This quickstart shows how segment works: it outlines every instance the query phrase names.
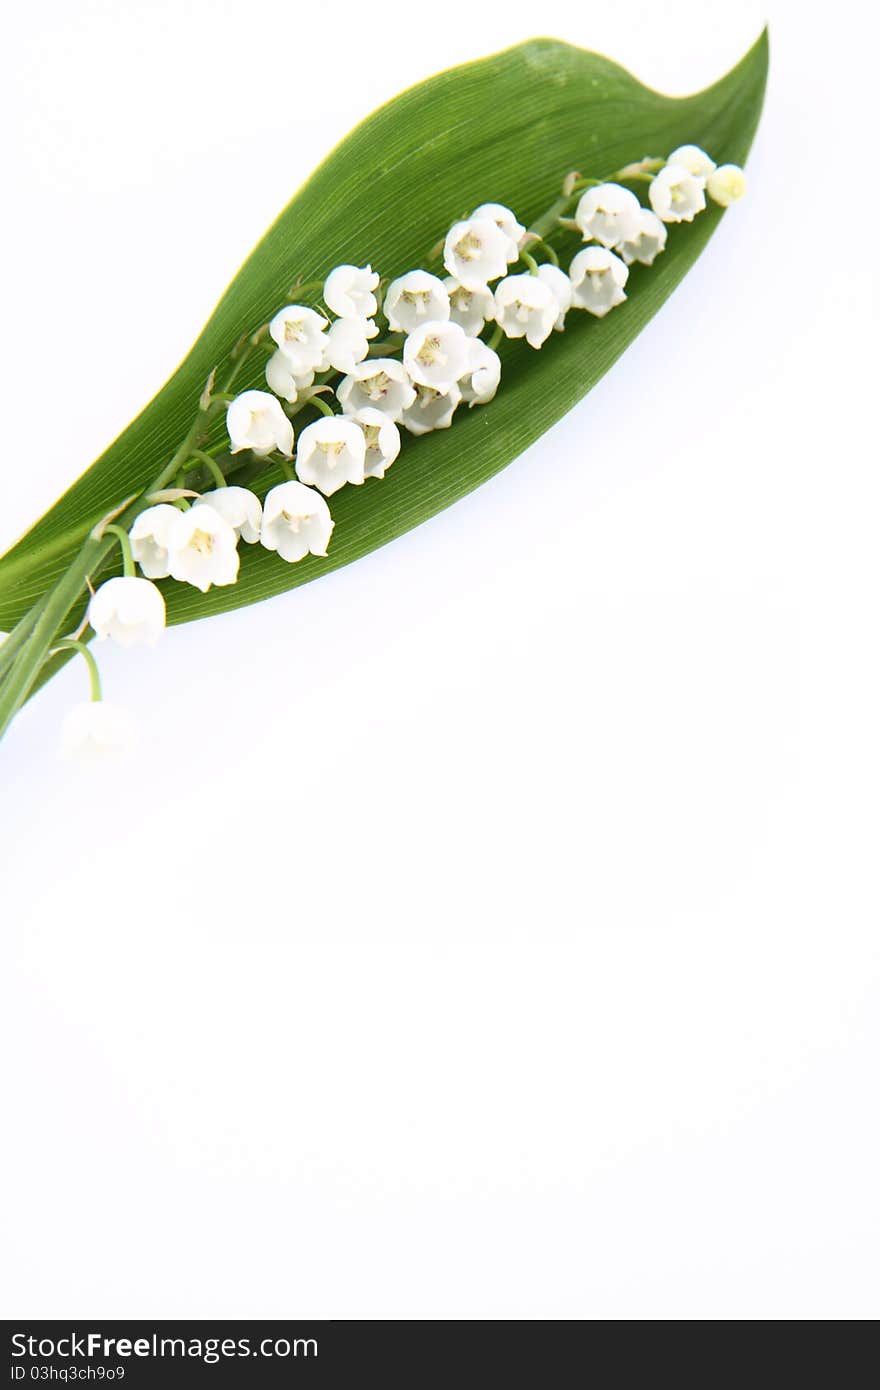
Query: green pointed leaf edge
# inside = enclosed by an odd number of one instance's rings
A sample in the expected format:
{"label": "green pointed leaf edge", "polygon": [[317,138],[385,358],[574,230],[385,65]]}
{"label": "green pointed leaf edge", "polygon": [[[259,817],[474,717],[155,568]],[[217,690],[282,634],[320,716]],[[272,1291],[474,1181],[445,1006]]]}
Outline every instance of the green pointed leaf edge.
{"label": "green pointed leaf edge", "polygon": [[[744,163],[760,117],[768,66],[767,31],[724,78],[696,95],[672,99],[649,89],[609,59],[553,39],[535,39],[440,74],[408,90],[372,114],[341,142],[296,194],[235,277],[186,359],[145,409],[51,509],[0,561],[0,629],[9,629],[60,575],[93,522],[153,477],[187,430],[205,377],[241,333],[268,319],[295,278],[322,279],[336,263],[369,261],[388,277],[418,266],[451,222],[485,200],[509,204],[527,224],[551,204],[570,168],[598,176],[646,154],[665,153],[686,141],[706,147],[718,162]],[[243,547],[239,583],[204,595],[186,585],[163,583],[170,622],[189,621],[271,597],[353,561],[413,528],[492,477],[532,443],[591,389],[662,305],[701,252],[724,214],[714,206],[689,225],[671,227],[668,248],[652,268],[632,267],[626,304],[602,321],[572,313],[567,328],[536,353],[523,343],[502,345],[503,387],[489,407],[459,411],[452,428],[415,439],[405,435],[401,456],[384,480],[345,489],[331,500],[336,529],[328,557],[287,565],[260,547]]]}

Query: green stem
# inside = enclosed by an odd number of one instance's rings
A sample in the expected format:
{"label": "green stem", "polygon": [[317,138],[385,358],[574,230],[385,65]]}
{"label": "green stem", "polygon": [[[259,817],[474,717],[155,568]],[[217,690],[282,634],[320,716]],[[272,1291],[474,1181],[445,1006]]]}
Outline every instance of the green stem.
{"label": "green stem", "polygon": [[18,652],[26,639],[33,624],[29,619],[33,619],[33,611],[20,621],[0,646],[0,681],[5,672],[13,663]]}
{"label": "green stem", "polygon": [[504,336],[503,329],[500,324],[495,327],[488,341],[487,346],[495,351],[500,344]]}
{"label": "green stem", "polygon": [[611,176],[611,180],[628,181],[632,179],[653,178],[656,173],[665,165],[666,161],[663,157],[648,157],[621,167]]}
{"label": "green stem", "polygon": [[[56,642],[57,634],[86,585],[87,578],[96,576],[108,558],[116,542],[115,535],[95,537],[90,534],[52,590],[24,616],[8,640],[16,639],[20,628],[26,633],[24,640],[16,640],[17,654],[0,687],[0,738],[28,696],[38,676],[49,650]],[[144,493],[156,492],[169,485],[201,439],[208,426],[214,407],[213,401],[206,410],[200,409],[186,436],[167,465],[146,489]],[[142,495],[118,517],[119,529],[128,529],[144,505]]]}
{"label": "green stem", "polygon": [[107,524],[101,528],[101,535],[113,534],[119,542],[122,554],[124,576],[128,578],[135,577],[136,572],[129,535],[123,527],[115,524]]}
{"label": "green stem", "polygon": [[230,400],[234,399],[234,395],[229,395],[230,388],[234,383],[243,367],[260,344],[248,341],[234,362],[224,382],[223,391],[219,397],[212,395],[212,401],[220,399],[226,404]]}
{"label": "green stem", "polygon": [[558,219],[563,216],[573,202],[576,195],[564,195],[559,198],[528,228],[528,232],[533,236],[542,240],[551,232],[555,230]]}
{"label": "green stem", "polygon": [[532,275],[537,275],[539,267],[535,258],[528,251],[520,250],[520,258],[526,265]]}
{"label": "green stem", "polygon": [[[142,494],[119,514],[116,525],[105,526],[102,536],[89,535],[55,586],[24,615],[0,648],[0,738],[31,691],[49,651],[62,646],[56,636],[90,579],[95,579],[109,557],[116,538],[123,547],[123,561],[129,574],[130,546],[126,555],[127,531],[145,504],[144,496],[168,486],[180,474],[183,482],[187,462],[196,457],[221,487],[227,483],[206,445],[211,417],[234,396],[231,389],[248,359],[264,345],[265,325],[254,334],[244,336],[229,350],[227,375],[219,390],[211,393],[171,460]],[[558,265],[558,256],[546,239],[559,230],[559,221],[569,212],[583,188],[619,178],[643,178],[652,167],[661,167],[662,159],[638,161],[605,178],[578,178],[528,229],[532,239],[542,242],[550,259]],[[370,345],[369,356],[397,354],[401,343],[392,338]],[[290,295],[303,298],[323,288],[323,281],[315,281],[293,287]],[[316,396],[289,411],[293,415],[310,403],[327,415],[333,410]],[[497,325],[488,343],[497,348],[504,333]],[[537,269],[537,263],[527,251],[522,258],[531,270]],[[285,478],[296,476],[286,459],[281,465]],[[429,262],[442,253],[443,241],[439,241],[429,257]]]}
{"label": "green stem", "polygon": [[200,449],[192,449],[192,457],[200,462],[207,468],[218,488],[225,488],[227,485],[226,479],[216,460],[207,451]]}
{"label": "green stem", "polygon": [[553,247],[545,240],[541,238],[535,238],[535,243],[542,248],[542,252],[546,255],[553,265],[559,267],[559,258],[557,253]]}
{"label": "green stem", "polygon": [[11,670],[6,677],[0,690],[0,734],[5,730],[12,718],[26,698],[42,666],[47,653],[54,643],[55,635],[82,591],[86,578],[111,551],[114,543],[112,539],[90,539],[82,547],[70,566],[43,602],[42,609]]}
{"label": "green stem", "polygon": [[641,161],[638,165],[630,164],[604,177],[581,177],[572,183],[570,192],[564,192],[528,229],[530,236],[542,240],[556,229],[559,219],[565,217],[584,189],[625,178],[629,181],[637,177],[653,177],[646,172],[661,167],[665,160],[652,157]]}
{"label": "green stem", "polygon": [[63,639],[55,645],[52,655],[61,650],[70,650],[75,651],[82,655],[89,669],[90,685],[90,697],[93,702],[101,701],[102,697],[101,681],[96,659],[86,643],[75,639]]}
{"label": "green stem", "polygon": [[331,405],[318,394],[308,397],[308,404],[316,407],[324,415],[328,417],[332,417],[336,414]]}

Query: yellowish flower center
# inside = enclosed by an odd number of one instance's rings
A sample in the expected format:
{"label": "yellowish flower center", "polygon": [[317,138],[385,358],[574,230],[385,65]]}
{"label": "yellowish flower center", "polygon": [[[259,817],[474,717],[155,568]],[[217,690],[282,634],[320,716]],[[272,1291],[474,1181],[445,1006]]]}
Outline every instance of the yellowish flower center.
{"label": "yellowish flower center", "polygon": [[423,366],[428,367],[437,364],[442,365],[447,361],[446,356],[442,353],[440,339],[435,333],[425,338],[419,351],[416,355],[417,359]]}
{"label": "yellowish flower center", "polygon": [[211,534],[200,529],[196,529],[191,536],[189,543],[190,548],[194,549],[199,555],[211,555],[214,545],[214,538]]}
{"label": "yellowish flower center", "polygon": [[418,315],[422,315],[426,313],[431,299],[431,290],[425,291],[405,291],[401,297],[403,301],[413,307]]}
{"label": "yellowish flower center", "polygon": [[370,399],[377,400],[385,396],[393,382],[386,372],[380,370],[374,376],[364,379],[361,384],[363,389]]}
{"label": "yellowish flower center", "polygon": [[469,262],[477,258],[482,250],[482,244],[479,238],[472,231],[467,233],[456,243],[455,252],[462,260]]}
{"label": "yellowish flower center", "polygon": [[317,446],[320,450],[324,453],[327,465],[331,469],[335,467],[339,461],[340,456],[344,451],[346,446],[344,441],[320,441]]}

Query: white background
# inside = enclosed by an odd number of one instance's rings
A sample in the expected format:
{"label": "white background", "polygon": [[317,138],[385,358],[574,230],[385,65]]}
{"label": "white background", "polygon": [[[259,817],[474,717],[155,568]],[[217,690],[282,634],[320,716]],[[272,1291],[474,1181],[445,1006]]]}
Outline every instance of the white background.
{"label": "white background", "polygon": [[26,712],[3,747],[2,1018],[5,1091],[2,1312],[6,1315],[598,1318],[857,1318],[877,1315],[878,801],[877,527],[875,45],[863,4],[754,3],[494,4],[415,11],[407,5],[45,1],[7,16],[1,120],[17,134],[5,158],[2,549],[100,451],[175,366],[239,263],[312,165],[371,107],[430,72],[543,30],[609,53],[655,86],[682,93],[715,79],[771,20],[772,77],[745,204],[734,210],[676,296],[588,400],[497,480],[408,537],[320,584],[220,620],[171,631],[155,653],[102,652],[107,694],[139,713],[143,742],[127,771],[81,772],[55,761],[57,724],[87,686],[74,665]]}

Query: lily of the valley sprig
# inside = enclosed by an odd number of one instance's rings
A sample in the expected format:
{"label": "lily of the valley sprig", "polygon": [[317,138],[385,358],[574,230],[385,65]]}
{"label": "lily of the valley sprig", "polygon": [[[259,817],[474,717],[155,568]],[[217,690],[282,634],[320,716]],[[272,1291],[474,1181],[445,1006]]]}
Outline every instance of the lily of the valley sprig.
{"label": "lily of the valley sprig", "polygon": [[[488,201],[453,223],[429,263],[384,283],[374,266],[339,265],[319,284],[297,286],[298,299],[279,308],[268,323],[245,332],[204,388],[192,427],[148,490],[118,505],[93,531],[83,550],[50,594],[36,622],[19,624],[0,649],[0,733],[24,701],[46,659],[59,652],[79,652],[89,666],[91,701],[72,710],[63,727],[62,748],[67,755],[117,750],[126,740],[130,724],[124,713],[104,702],[94,654],[84,639],[89,627],[97,640],[128,646],[155,644],[165,627],[165,600],[155,580],[169,579],[204,591],[238,581],[240,545],[261,545],[285,565],[327,554],[335,529],[329,500],[344,487],[375,486],[392,466],[405,467],[406,438],[453,427],[457,410],[487,406],[502,384],[501,342],[521,338],[535,351],[549,346],[572,311],[603,317],[625,302],[631,265],[651,266],[666,247],[669,225],[690,222],[712,201],[726,207],[745,193],[744,172],[733,164],[717,167],[705,150],[686,144],[665,158],[644,158],[602,179],[569,173],[554,204],[527,229],[508,207]],[[232,390],[245,363],[265,353],[265,389]],[[87,590],[115,545],[122,551],[123,574]],[[81,593],[87,601],[75,633],[59,637],[59,628]],[[261,474],[281,471],[284,481],[260,487]],[[566,245],[577,234],[586,245],[563,256]],[[210,442],[222,418],[226,437]],[[647,207],[632,189],[647,186]],[[297,417],[307,410],[315,417],[303,425]]]}

